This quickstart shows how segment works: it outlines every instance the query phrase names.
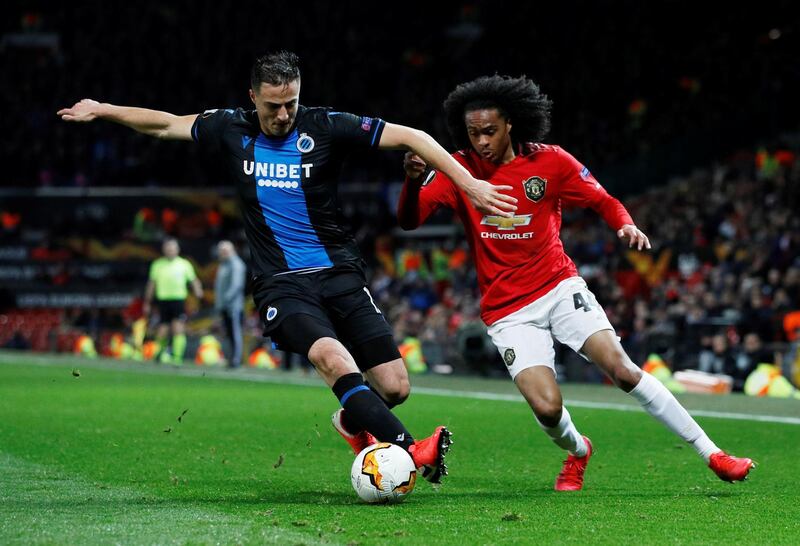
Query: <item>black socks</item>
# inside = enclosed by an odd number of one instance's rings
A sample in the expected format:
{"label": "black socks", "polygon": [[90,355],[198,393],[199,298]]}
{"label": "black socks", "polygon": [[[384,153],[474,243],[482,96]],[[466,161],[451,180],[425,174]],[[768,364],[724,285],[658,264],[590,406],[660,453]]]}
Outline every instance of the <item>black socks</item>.
{"label": "black socks", "polygon": [[343,417],[343,424],[348,431],[357,431],[366,430],[375,436],[379,441],[394,443],[408,450],[414,441],[410,433],[397,418],[391,412],[384,401],[364,382],[361,373],[352,373],[341,376],[331,388],[345,410]]}

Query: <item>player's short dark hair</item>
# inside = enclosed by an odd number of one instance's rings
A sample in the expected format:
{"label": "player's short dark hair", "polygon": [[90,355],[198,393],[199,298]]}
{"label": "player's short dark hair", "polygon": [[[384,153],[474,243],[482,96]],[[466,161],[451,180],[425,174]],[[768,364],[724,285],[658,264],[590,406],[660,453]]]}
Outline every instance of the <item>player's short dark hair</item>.
{"label": "player's short dark hair", "polygon": [[281,85],[287,85],[291,82],[300,79],[299,58],[295,53],[283,50],[266,54],[256,59],[252,66],[250,78],[251,82],[251,88],[257,91],[263,82],[274,86]]}
{"label": "player's short dark hair", "polygon": [[464,117],[467,112],[495,107],[501,115],[513,125],[511,136],[514,143],[533,142],[541,142],[550,129],[550,117],[552,101],[540,91],[539,86],[523,75],[517,78],[506,76],[495,75],[482,77],[459,85],[449,95],[444,102],[444,107],[448,129],[458,149],[465,149],[471,146],[466,130]]}

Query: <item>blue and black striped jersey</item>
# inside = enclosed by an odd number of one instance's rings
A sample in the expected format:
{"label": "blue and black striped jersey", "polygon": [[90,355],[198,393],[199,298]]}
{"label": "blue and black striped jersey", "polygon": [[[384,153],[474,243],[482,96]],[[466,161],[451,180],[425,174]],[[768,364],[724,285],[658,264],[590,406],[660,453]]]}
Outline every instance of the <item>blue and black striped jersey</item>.
{"label": "blue and black striped jersey", "polygon": [[271,275],[310,271],[346,264],[360,264],[361,256],[352,234],[344,226],[337,195],[337,184],[344,157],[352,151],[378,146],[385,122],[379,119],[338,112],[325,108],[299,106],[293,130],[287,136],[278,138],[267,136],[261,131],[256,110],[209,110],[198,116],[192,128],[192,136],[206,151],[221,153],[227,172],[238,193],[246,234],[251,247],[254,275]]}

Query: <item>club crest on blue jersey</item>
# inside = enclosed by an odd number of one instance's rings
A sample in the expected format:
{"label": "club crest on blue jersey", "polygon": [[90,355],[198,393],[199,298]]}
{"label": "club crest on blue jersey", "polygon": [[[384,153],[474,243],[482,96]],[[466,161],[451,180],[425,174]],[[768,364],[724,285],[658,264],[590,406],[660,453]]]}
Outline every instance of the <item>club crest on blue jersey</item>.
{"label": "club crest on blue jersey", "polygon": [[522,182],[526,197],[533,202],[539,202],[545,195],[547,180],[540,177],[534,176],[527,179]]}
{"label": "club crest on blue jersey", "polygon": [[307,133],[302,133],[299,137],[297,141],[296,146],[297,150],[302,153],[307,153],[312,151],[315,146],[315,142],[312,137],[306,134]]}
{"label": "club crest on blue jersey", "polygon": [[362,117],[361,120],[361,129],[367,132],[369,132],[370,131],[373,120],[373,118],[367,117]]}

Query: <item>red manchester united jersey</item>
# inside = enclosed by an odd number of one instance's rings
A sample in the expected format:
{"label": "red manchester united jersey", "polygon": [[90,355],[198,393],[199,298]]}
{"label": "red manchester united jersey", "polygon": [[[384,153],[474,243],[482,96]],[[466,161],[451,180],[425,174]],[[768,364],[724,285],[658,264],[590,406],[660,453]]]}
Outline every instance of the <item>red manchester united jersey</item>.
{"label": "red manchester united jersey", "polygon": [[452,155],[476,178],[488,181],[495,185],[509,185],[514,189],[507,193],[518,199],[517,210],[512,218],[480,214],[471,204],[466,196],[441,172],[429,177],[418,193],[408,188],[413,182],[407,180],[400,197],[398,213],[401,226],[407,229],[417,227],[433,212],[440,207],[452,208],[462,220],[476,264],[481,298],[482,319],[489,325],[545,295],[560,282],[578,274],[575,265],[564,251],[560,236],[562,206],[590,207],[599,213],[608,225],[615,230],[633,222],[623,205],[607,193],[587,169],[568,153],[557,146],[538,144],[531,147],[530,153],[518,156],[508,164],[498,165],[484,161],[474,150],[458,152]]}

